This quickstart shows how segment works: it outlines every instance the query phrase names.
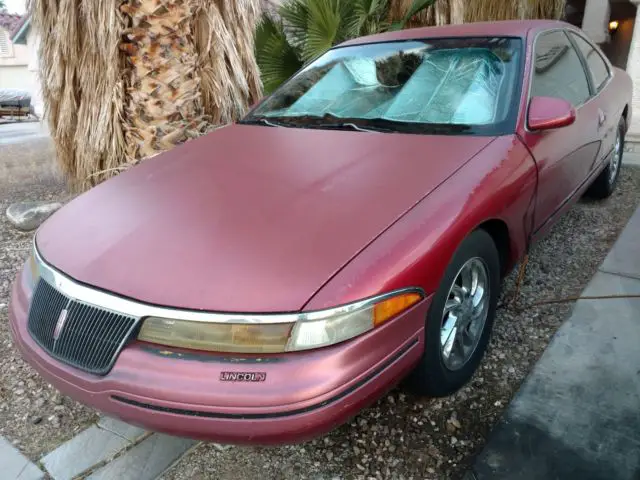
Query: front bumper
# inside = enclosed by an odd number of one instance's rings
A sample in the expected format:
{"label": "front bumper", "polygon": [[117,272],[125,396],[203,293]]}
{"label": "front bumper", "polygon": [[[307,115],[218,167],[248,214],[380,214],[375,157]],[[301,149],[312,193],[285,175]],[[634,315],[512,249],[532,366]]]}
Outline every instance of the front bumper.
{"label": "front bumper", "polygon": [[[24,357],[36,370],[59,390],[80,402],[135,425],[169,434],[225,443],[248,444],[272,444],[301,442],[325,433],[340,425],[381,396],[403,378],[420,359],[424,348],[424,323],[430,297],[385,325],[351,341],[313,351],[266,355],[229,355],[182,351],[136,342],[123,349],[111,371],[105,377],[88,374],[56,360],[39,347],[27,331],[27,318],[31,292],[21,273],[14,285],[9,312],[10,327],[16,344]],[[263,381],[221,381],[222,372],[259,374]]]}

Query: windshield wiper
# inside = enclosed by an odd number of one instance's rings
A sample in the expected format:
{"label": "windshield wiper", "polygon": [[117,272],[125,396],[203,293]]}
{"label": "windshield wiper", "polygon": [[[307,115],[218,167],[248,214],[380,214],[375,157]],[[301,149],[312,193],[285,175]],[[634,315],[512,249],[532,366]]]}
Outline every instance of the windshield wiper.
{"label": "windshield wiper", "polygon": [[389,132],[390,130],[386,129],[370,127],[371,126],[359,126],[354,123],[348,122],[342,122],[339,123],[313,124],[313,127],[323,129],[348,130],[353,130],[361,132],[377,133],[384,132]]}
{"label": "windshield wiper", "polygon": [[[316,116],[306,115],[300,116],[258,117],[254,117],[242,120],[238,123],[245,124],[255,124],[266,125],[272,127],[286,127],[307,128],[351,130],[366,132],[374,132],[389,131],[389,129],[383,129],[368,125],[359,125],[355,123],[358,119],[346,119],[342,122],[342,118],[328,114],[323,116]],[[328,121],[331,123],[323,123]]]}
{"label": "windshield wiper", "polygon": [[421,134],[448,134],[471,133],[473,126],[466,124],[436,123],[425,123],[398,121],[380,117],[370,118],[348,117],[341,117],[327,113],[321,116],[316,115],[253,117],[240,121],[239,123],[266,125],[272,127],[282,126],[282,127],[352,130],[366,132],[408,133]]}
{"label": "windshield wiper", "polygon": [[279,122],[268,119],[264,117],[254,117],[256,118],[244,119],[237,122],[241,124],[258,125],[263,125],[271,127],[284,127],[289,126],[284,123]]}

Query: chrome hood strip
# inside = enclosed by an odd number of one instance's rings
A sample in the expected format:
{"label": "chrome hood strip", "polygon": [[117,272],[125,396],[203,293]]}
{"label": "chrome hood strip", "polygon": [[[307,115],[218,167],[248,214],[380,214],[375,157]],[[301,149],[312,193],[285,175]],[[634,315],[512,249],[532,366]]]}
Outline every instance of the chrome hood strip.
{"label": "chrome hood strip", "polygon": [[405,293],[418,293],[424,298],[426,293],[420,288],[414,287],[397,290],[349,304],[325,310],[296,313],[269,313],[261,314],[249,313],[245,314],[235,313],[216,313],[156,306],[132,300],[86,286],[72,279],[46,263],[39,253],[34,238],[33,247],[33,254],[41,277],[63,294],[74,300],[124,315],[143,319],[147,317],[157,317],[176,320],[216,323],[251,324],[270,324],[291,323],[320,320],[338,315],[342,315],[366,308],[391,297]]}

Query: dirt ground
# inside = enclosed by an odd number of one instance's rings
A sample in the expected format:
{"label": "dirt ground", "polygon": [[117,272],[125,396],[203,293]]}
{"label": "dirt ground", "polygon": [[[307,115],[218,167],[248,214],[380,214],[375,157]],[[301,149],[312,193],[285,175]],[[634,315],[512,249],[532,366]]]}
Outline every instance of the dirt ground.
{"label": "dirt ground", "polygon": [[[571,303],[524,309],[503,308],[499,312],[488,354],[471,384],[452,396],[444,399],[417,398],[397,389],[347,424],[323,438],[301,445],[273,448],[247,448],[202,444],[164,475],[166,480],[198,479],[235,480],[363,478],[432,479],[458,478],[484,443],[486,437],[522,381],[572,307]],[[11,202],[26,200],[66,199],[67,193],[53,166],[53,150],[48,138],[35,138],[19,143],[0,143],[0,432],[34,460],[97,419],[95,412],[59,394],[36,374],[20,357],[11,340],[7,320],[7,308],[11,285],[28,252],[32,235],[18,232],[7,223],[4,211]],[[518,304],[526,305],[535,301],[579,294],[593,274],[640,201],[640,169],[623,168],[618,189],[611,198],[603,202],[583,200],[567,214],[546,239],[533,248]],[[515,276],[514,272],[505,281],[504,292],[512,292]]]}
{"label": "dirt ground", "polygon": [[9,142],[7,125],[0,125],[0,436],[6,437],[33,460],[38,460],[41,455],[51,450],[97,419],[94,411],[60,395],[56,390],[39,377],[37,373],[21,359],[11,340],[8,323],[8,303],[12,283],[28,254],[33,234],[20,232],[12,227],[6,219],[5,210],[13,202],[29,200],[64,200],[68,195],[54,165],[54,150],[49,138],[40,136],[19,137],[17,142]]}

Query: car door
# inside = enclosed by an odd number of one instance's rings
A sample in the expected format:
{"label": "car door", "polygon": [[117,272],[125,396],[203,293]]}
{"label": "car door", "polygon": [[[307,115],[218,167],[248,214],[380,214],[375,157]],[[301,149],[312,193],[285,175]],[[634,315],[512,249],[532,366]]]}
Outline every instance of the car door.
{"label": "car door", "polygon": [[598,117],[598,135],[601,139],[602,143],[592,168],[595,169],[609,154],[613,150],[615,141],[620,112],[616,111],[617,103],[614,97],[615,92],[605,89],[612,77],[611,66],[599,49],[589,40],[578,32],[570,30],[568,32],[570,38],[577,48],[584,61],[591,81],[594,98],[594,104],[592,108],[596,110]]}
{"label": "car door", "polygon": [[538,132],[525,132],[524,139],[536,161],[538,169],[538,188],[534,224],[534,233],[545,225],[562,206],[572,198],[588,177],[599,149],[600,141],[598,135],[599,128],[598,107],[591,100],[593,92],[590,80],[585,70],[582,59],[564,29],[556,29],[539,33],[534,44],[529,100],[536,96],[555,97],[567,100],[575,107],[577,114],[575,123],[566,127]]}

